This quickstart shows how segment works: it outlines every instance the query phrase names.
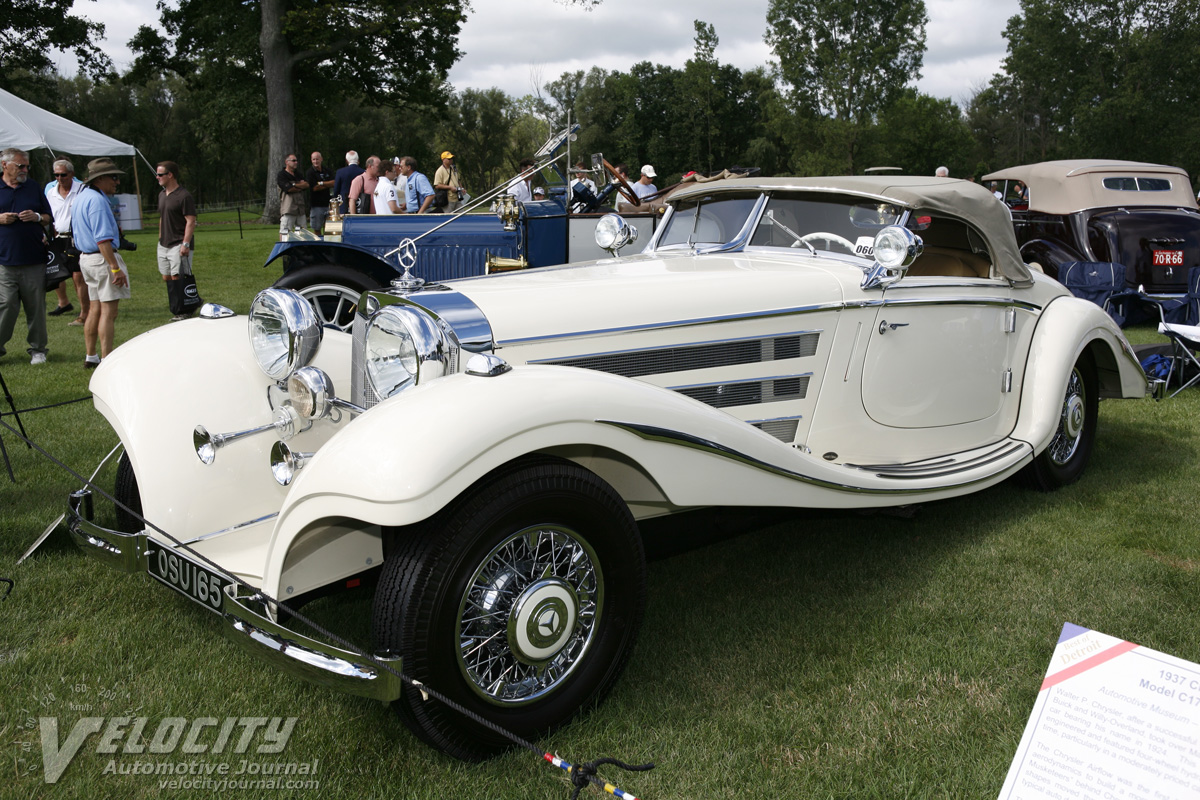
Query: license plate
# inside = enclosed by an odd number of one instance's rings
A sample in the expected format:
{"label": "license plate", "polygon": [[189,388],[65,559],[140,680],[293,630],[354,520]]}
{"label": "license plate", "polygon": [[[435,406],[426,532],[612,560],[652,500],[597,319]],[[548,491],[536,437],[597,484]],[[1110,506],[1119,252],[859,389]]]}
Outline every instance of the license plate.
{"label": "license plate", "polygon": [[1153,252],[1152,266],[1182,266],[1184,262],[1184,252],[1181,250],[1157,250]]}
{"label": "license plate", "polygon": [[222,593],[225,586],[231,584],[231,580],[198,564],[179,553],[150,542],[147,548],[147,571],[153,577],[192,600],[212,610],[220,611],[222,603]]}

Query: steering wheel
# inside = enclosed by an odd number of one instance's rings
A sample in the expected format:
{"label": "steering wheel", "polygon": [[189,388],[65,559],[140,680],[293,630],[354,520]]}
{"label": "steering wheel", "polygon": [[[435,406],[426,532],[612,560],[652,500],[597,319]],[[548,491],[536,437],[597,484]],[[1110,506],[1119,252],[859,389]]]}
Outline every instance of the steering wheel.
{"label": "steering wheel", "polygon": [[606,159],[603,162],[603,166],[617,185],[618,190],[632,205],[639,205],[642,201],[635,193],[628,182],[624,179]]}
{"label": "steering wheel", "polygon": [[[831,243],[839,244],[850,252],[854,252],[855,248],[854,244],[845,238],[837,234],[818,231],[800,237],[800,240],[808,244],[812,239],[825,241]],[[826,246],[826,250],[830,249]]]}

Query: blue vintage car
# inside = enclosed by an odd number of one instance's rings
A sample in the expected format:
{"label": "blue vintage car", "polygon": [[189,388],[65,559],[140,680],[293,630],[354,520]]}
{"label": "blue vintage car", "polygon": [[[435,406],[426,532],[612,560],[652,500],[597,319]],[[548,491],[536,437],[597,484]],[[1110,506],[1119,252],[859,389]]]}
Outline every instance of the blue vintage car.
{"label": "blue vintage car", "polygon": [[[398,256],[400,243],[412,239],[416,248],[417,276],[429,282],[484,275],[490,272],[595,260],[609,255],[595,240],[596,225],[610,209],[603,204],[616,191],[636,201],[633,191],[600,154],[592,155],[592,172],[598,176],[611,176],[597,194],[571,192],[562,164],[570,160],[569,142],[578,126],[554,134],[536,154],[535,177],[547,185],[547,199],[521,203],[504,202],[508,180],[471,204],[478,213],[415,215],[349,215],[332,225],[324,241],[314,237],[281,242],[274,246],[266,263],[282,262],[283,274],[274,286],[298,291],[314,304],[323,323],[346,329],[352,318],[353,309],[363,291],[385,288],[403,273]],[[660,203],[623,214],[628,225],[638,231],[633,238],[648,242],[664,207]]]}

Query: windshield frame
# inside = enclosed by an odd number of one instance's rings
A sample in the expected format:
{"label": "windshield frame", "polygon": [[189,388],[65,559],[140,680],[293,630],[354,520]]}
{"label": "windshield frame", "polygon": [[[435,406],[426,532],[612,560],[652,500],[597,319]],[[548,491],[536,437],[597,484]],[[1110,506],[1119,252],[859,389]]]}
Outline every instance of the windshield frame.
{"label": "windshield frame", "polygon": [[[743,188],[735,191],[726,191],[715,190],[712,194],[736,196],[757,195],[739,231],[727,241],[714,244],[708,242],[698,247],[695,243],[683,242],[661,244],[662,240],[679,210],[679,202],[668,201],[667,210],[661,223],[656,227],[653,238],[647,248],[647,252],[658,252],[683,251],[694,253],[726,252],[740,249],[745,245],[757,224],[770,193],[757,189],[747,189]],[[688,201],[695,200],[701,205],[700,198],[693,195],[684,199]]]}
{"label": "windshield frame", "polygon": [[[662,239],[678,209],[679,203],[668,200],[666,212],[645,252],[686,252],[694,254],[743,251],[771,255],[793,255],[790,248],[750,244],[771,199],[777,196],[795,195],[797,190],[785,188],[761,188],[753,190],[739,186],[737,190],[724,190],[731,194],[746,194],[748,190],[757,192],[758,196],[741,229],[728,242],[698,247],[683,242],[661,245]],[[800,190],[803,194],[820,195],[834,195],[840,198],[857,199],[862,202],[885,202],[899,207],[900,215],[896,225],[907,226],[914,210],[905,205],[900,205],[892,198],[854,192],[840,192]],[[847,253],[820,250],[815,253],[806,248],[798,251],[806,256],[839,260],[866,269],[874,264],[873,258]],[[692,195],[681,199],[688,200],[694,199]]]}

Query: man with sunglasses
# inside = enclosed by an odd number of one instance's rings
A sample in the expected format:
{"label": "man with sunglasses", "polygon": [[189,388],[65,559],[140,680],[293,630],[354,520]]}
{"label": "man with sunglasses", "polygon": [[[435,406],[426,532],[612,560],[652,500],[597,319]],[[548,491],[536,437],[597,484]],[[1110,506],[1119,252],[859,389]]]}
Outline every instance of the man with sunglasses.
{"label": "man with sunglasses", "polygon": [[[181,276],[192,275],[192,252],[197,215],[195,202],[192,196],[178,181],[179,166],[173,161],[158,162],[156,169],[157,179],[162,190],[158,198],[159,226],[159,237],[157,249],[158,268],[165,282],[178,281]],[[172,322],[189,318],[193,312],[182,312],[172,317]]]}
{"label": "man with sunglasses", "polygon": [[[70,218],[72,205],[84,186],[83,182],[76,177],[72,161],[59,159],[53,162],[54,180],[47,183],[44,190],[53,214],[55,235],[50,248],[57,251],[65,261],[71,276],[80,304],[79,315],[67,324],[82,327],[90,307],[89,293],[78,264],[78,253],[71,244]],[[56,288],[58,308],[49,312],[47,316],[59,316],[74,309],[67,299],[65,282]]]}
{"label": "man with sunglasses", "polygon": [[45,275],[47,256],[44,227],[52,221],[52,214],[48,201],[40,186],[29,180],[29,157],[25,151],[10,147],[0,152],[0,264],[0,357],[6,353],[5,346],[12,336],[19,311],[23,307],[26,319],[28,351],[33,365],[45,364],[48,344],[45,301]]}

